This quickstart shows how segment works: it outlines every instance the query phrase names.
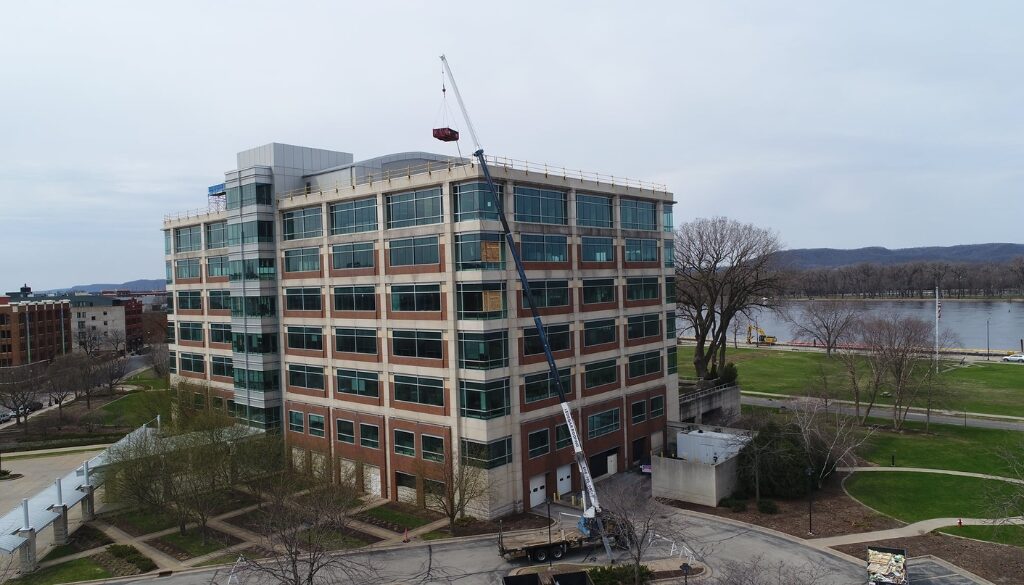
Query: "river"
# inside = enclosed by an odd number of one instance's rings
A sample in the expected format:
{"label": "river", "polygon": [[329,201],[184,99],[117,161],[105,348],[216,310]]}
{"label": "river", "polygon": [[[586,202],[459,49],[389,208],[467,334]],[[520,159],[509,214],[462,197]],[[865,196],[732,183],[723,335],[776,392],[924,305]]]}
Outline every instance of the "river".
{"label": "river", "polygon": [[[1021,340],[1024,336],[1024,302],[1000,301],[963,301],[944,299],[939,327],[955,335],[955,346],[971,349],[985,349],[988,341],[993,351],[1021,351]],[[907,300],[903,301],[851,301],[864,309],[867,313],[877,315],[899,314],[923,319],[934,324],[935,310],[934,300]],[[755,315],[756,323],[768,335],[773,335],[783,342],[793,340],[792,326],[774,312],[762,310]],[[743,329],[740,333],[740,340],[745,339],[747,321],[741,317]],[[800,301],[788,301],[785,306],[799,308]],[[686,327],[680,322],[679,334],[687,335]],[[988,334],[985,330],[988,322]]]}

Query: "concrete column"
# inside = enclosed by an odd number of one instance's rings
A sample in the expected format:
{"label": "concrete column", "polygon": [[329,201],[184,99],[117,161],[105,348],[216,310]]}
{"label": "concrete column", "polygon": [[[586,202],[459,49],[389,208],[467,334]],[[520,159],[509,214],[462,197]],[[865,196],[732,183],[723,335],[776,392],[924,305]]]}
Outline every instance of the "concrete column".
{"label": "concrete column", "polygon": [[58,516],[53,523],[54,545],[63,545],[68,543],[68,525],[67,506],[62,504],[51,507],[51,511],[57,512]]}
{"label": "concrete column", "polygon": [[95,517],[95,510],[94,487],[90,485],[86,485],[81,487],[86,494],[86,496],[81,500],[82,508],[82,522],[92,521]]}
{"label": "concrete column", "polygon": [[27,540],[19,548],[19,558],[21,574],[29,573],[36,570],[38,566],[37,552],[36,547],[36,531],[32,528],[19,530],[17,535]]}

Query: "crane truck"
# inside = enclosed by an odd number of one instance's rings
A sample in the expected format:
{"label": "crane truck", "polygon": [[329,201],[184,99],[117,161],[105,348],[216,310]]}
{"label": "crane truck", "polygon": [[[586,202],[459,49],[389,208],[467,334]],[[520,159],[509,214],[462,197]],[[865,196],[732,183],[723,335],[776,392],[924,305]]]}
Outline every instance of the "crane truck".
{"label": "crane truck", "polygon": [[[550,379],[555,386],[574,451],[574,458],[584,485],[584,511],[576,527],[579,535],[573,542],[600,537],[610,562],[614,561],[610,541],[605,529],[602,511],[595,486],[569,405],[537,306],[525,270],[506,217],[501,199],[494,184],[485,156],[446,57],[442,54],[440,58],[475,148],[473,155],[478,161],[503,230],[504,239],[514,262],[523,291],[523,299],[530,299],[528,305],[548,364]],[[435,129],[434,136],[443,142],[458,138],[458,132],[437,132],[446,129]],[[565,549],[557,549],[563,553]]]}

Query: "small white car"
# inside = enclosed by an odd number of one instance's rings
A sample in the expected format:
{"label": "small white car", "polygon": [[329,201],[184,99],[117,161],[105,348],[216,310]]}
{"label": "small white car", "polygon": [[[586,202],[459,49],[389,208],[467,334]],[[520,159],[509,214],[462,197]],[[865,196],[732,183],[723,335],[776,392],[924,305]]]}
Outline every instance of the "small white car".
{"label": "small white car", "polygon": [[1003,357],[1001,361],[1005,362],[1009,362],[1024,363],[1024,353],[1017,353]]}

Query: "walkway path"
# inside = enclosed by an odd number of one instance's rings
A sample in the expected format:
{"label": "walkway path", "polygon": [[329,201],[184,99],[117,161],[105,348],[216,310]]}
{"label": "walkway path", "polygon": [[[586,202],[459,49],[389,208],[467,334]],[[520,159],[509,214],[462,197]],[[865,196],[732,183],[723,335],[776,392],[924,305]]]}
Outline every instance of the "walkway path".
{"label": "walkway path", "polygon": [[833,547],[842,545],[899,538],[907,538],[925,535],[937,529],[957,525],[959,521],[964,525],[988,525],[1011,524],[1024,525],[1024,516],[1004,519],[946,518],[938,518],[919,521],[899,528],[813,539],[808,539],[808,543],[816,546]]}
{"label": "walkway path", "polygon": [[928,468],[904,467],[864,466],[866,467],[839,467],[836,471],[845,472],[909,472],[926,473],[970,477],[1002,481],[1015,484],[1024,485],[1024,479],[1011,478],[1000,476],[969,472]]}

